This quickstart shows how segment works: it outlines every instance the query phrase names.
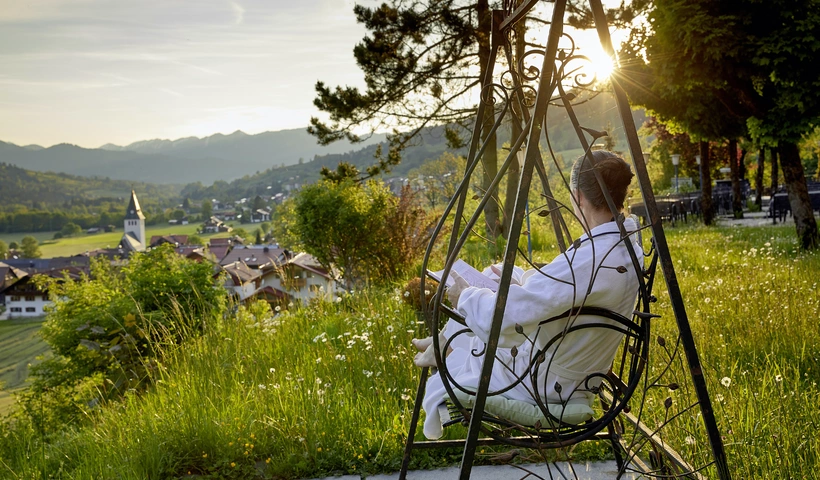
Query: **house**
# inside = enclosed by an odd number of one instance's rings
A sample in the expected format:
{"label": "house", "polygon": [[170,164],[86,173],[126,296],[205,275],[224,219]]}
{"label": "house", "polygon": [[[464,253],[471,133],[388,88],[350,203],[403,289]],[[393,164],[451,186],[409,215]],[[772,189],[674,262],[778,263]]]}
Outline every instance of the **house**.
{"label": "house", "polygon": [[252,246],[235,246],[219,263],[224,266],[239,261],[243,262],[251,268],[258,269],[268,265],[276,266],[280,266],[286,263],[293,254],[285,249],[269,245],[254,245]]}
{"label": "house", "polygon": [[89,272],[89,258],[81,256],[73,257],[60,257],[49,259],[12,259],[0,264],[0,272],[3,276],[3,282],[0,288],[0,299],[4,304],[6,308],[0,319],[41,316],[51,303],[48,295],[48,291],[42,288],[34,281],[35,277],[43,275],[58,279],[67,278],[77,280]]}
{"label": "house", "polygon": [[169,219],[168,222],[169,225],[187,225],[189,224],[189,220],[187,216],[185,216],[180,219]]}
{"label": "house", "polygon": [[215,216],[211,216],[204,224],[202,229],[204,233],[211,233],[228,232],[232,231],[232,228],[226,225],[219,219]]}
{"label": "house", "polygon": [[187,245],[188,241],[188,235],[155,235],[151,237],[151,238],[149,243],[150,247],[156,247],[166,243],[176,246],[183,245]]}
{"label": "house", "polygon": [[271,221],[270,220],[271,211],[263,209],[258,209],[251,213],[251,223],[258,223]]}
{"label": "house", "polygon": [[225,281],[224,286],[238,301],[243,302],[253,295],[260,286],[261,271],[251,268],[242,261],[237,261],[220,267],[221,271],[225,272]]}
{"label": "house", "polygon": [[[333,298],[337,292],[335,276],[323,267],[319,263],[314,257],[306,253],[299,253],[292,256],[283,264],[278,265],[270,264],[263,267],[259,290],[271,289],[274,291],[285,292],[291,299],[303,301],[318,297]],[[261,292],[267,294],[272,292]]]}

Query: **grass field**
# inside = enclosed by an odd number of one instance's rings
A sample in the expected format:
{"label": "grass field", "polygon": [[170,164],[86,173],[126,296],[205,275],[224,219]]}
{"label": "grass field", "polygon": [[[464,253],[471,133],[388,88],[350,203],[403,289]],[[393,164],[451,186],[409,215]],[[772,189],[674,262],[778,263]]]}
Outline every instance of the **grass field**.
{"label": "grass field", "polygon": [[[271,318],[260,311],[244,313],[169,354],[153,391],[92,413],[87,424],[42,446],[33,432],[0,433],[0,464],[21,478],[33,478],[43,472],[60,471],[63,478],[175,478],[194,473],[205,478],[313,478],[329,474],[356,474],[398,470],[418,373],[411,363],[410,338],[422,334],[413,311],[401,302],[401,290],[385,289],[366,290],[333,302],[316,304]],[[820,465],[820,438],[816,435],[820,372],[820,299],[817,288],[820,275],[820,253],[804,254],[797,250],[793,226],[726,228],[680,227],[666,231],[733,478],[814,478]],[[687,458],[707,459],[709,451],[697,410],[680,415],[681,427],[665,432],[665,439]],[[664,419],[664,398],[668,397],[673,410],[693,400],[683,361],[669,363],[670,375],[682,386],[674,391],[657,388],[658,401],[646,403],[645,419]],[[677,329],[663,282],[656,286],[658,320],[654,320],[652,338],[664,337],[669,346],[675,345]],[[422,452],[414,456],[414,469],[457,461],[458,453],[438,454]],[[649,369],[654,373],[667,365],[661,343],[653,341]],[[571,451],[575,458],[598,458],[602,450],[584,445]],[[42,452],[42,457],[32,460],[29,451]],[[715,471],[706,469],[703,474],[712,479]]]}
{"label": "grass field", "polygon": [[14,401],[12,393],[23,387],[28,374],[28,365],[33,362],[37,356],[43,355],[49,352],[49,346],[36,335],[43,321],[42,316],[32,319],[17,319],[0,321],[0,384],[2,388],[0,392],[0,417],[8,412]]}
{"label": "grass field", "polygon": [[[38,240],[43,258],[66,256],[71,256],[95,249],[116,247],[123,234],[122,228],[113,232],[88,235],[84,233],[74,237],[53,240],[54,232],[40,232],[29,234],[22,233],[8,234],[0,234],[0,239],[8,244],[12,241],[20,242],[25,235],[32,235]],[[200,225],[196,224],[182,225],[162,225],[146,226],[146,235],[149,239],[154,235],[168,235],[172,234],[187,235],[195,234]],[[212,237],[225,237],[225,232],[215,234],[204,234],[198,235],[205,240]],[[257,225],[249,225],[247,231],[253,231]]]}

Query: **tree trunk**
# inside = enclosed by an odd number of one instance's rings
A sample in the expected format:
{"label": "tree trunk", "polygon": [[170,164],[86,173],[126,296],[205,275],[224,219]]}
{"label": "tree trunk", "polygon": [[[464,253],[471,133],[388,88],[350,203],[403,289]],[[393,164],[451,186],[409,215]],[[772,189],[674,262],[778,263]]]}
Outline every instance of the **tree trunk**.
{"label": "tree trunk", "polygon": [[[485,205],[484,211],[487,235],[490,240],[494,242],[500,233],[499,214],[499,208],[496,200],[497,192],[488,192],[489,187],[497,172],[497,140],[495,135],[489,135],[494,123],[494,108],[485,108],[482,123],[482,141],[488,144],[482,159],[484,176],[482,187],[485,195],[493,195]],[[492,64],[488,66],[491,48],[492,14],[488,0],[479,0],[476,5],[478,21],[478,27],[476,31],[478,46],[478,52],[480,68],[480,74],[483,81],[487,68],[492,68]]]}
{"label": "tree trunk", "polygon": [[701,166],[703,175],[703,179],[701,187],[701,206],[704,224],[708,226],[713,224],[714,217],[712,205],[711,164],[709,152],[709,142],[701,141],[699,144],[701,159]]}
{"label": "tree trunk", "polygon": [[771,197],[773,201],[774,194],[777,192],[779,184],[778,179],[779,174],[778,169],[778,150],[774,148],[770,150],[772,167],[771,168]]}
{"label": "tree trunk", "polygon": [[[516,158],[511,163],[507,173],[507,178],[503,219],[503,230],[502,234],[507,238],[513,216],[519,181],[520,181],[520,167]],[[525,21],[521,20],[514,26],[516,42],[512,61],[513,65],[517,66],[518,60],[522,58],[525,52],[525,44],[524,40],[526,33]],[[519,137],[522,132],[521,125],[515,121],[511,121],[511,145]],[[524,112],[520,111],[519,104],[514,97],[511,100],[511,107],[516,117],[522,121],[524,117]],[[523,90],[517,93],[523,96]]]}
{"label": "tree trunk", "polygon": [[747,171],[745,163],[745,158],[748,152],[744,149],[741,149],[740,156],[738,160],[738,165],[739,177],[741,184],[741,189],[744,184],[744,180],[746,180]]}
{"label": "tree trunk", "polygon": [[784,179],[800,245],[804,249],[816,249],[820,244],[820,237],[812,209],[803,166],[800,158],[797,144],[793,142],[785,142],[781,141],[778,148],[781,166],[783,170]]}
{"label": "tree trunk", "polygon": [[732,207],[734,218],[739,219],[743,218],[743,210],[741,194],[741,186],[739,173],[737,145],[737,140],[735,139],[730,140],[728,149],[729,153],[729,161],[731,173],[732,193]]}
{"label": "tree trunk", "polygon": [[765,160],[765,148],[761,147],[759,150],[757,161],[757,168],[755,176],[755,188],[756,192],[755,199],[755,205],[762,208],[762,201],[763,179]]}

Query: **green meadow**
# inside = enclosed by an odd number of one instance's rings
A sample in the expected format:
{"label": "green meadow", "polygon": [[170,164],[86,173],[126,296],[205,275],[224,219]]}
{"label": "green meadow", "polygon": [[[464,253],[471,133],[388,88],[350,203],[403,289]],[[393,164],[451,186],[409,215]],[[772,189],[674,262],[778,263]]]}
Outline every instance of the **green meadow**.
{"label": "green meadow", "polygon": [[[42,258],[66,256],[71,256],[95,249],[116,247],[123,234],[123,230],[119,227],[116,231],[108,233],[88,234],[83,233],[76,236],[58,239],[53,239],[54,232],[40,232],[29,234],[18,233],[12,234],[0,234],[0,239],[8,244],[13,241],[19,242],[25,235],[32,235],[39,241]],[[173,234],[184,235],[194,235],[201,224],[177,225],[163,225],[146,226],[146,235],[149,239],[154,235],[169,235]],[[198,234],[204,240],[214,237],[225,236],[224,232],[215,234]]]}
{"label": "green meadow", "polygon": [[28,374],[28,367],[38,356],[48,354],[49,346],[36,334],[44,319],[40,317],[30,319],[19,319],[0,321],[0,416],[9,411],[13,405],[14,399],[13,394],[23,387]]}
{"label": "green meadow", "polygon": [[[0,477],[13,478],[134,478],[181,478],[192,474],[204,478],[311,478],[331,474],[353,474],[395,471],[399,468],[419,372],[411,364],[411,337],[425,334],[412,309],[403,302],[401,285],[346,294],[332,301],[297,307],[273,316],[263,309],[243,310],[212,327],[203,335],[167,352],[152,389],[143,395],[129,395],[124,401],[88,411],[86,423],[66,431],[42,433],[21,427],[0,433]],[[816,288],[820,272],[820,253],[803,254],[796,249],[793,226],[733,228],[683,227],[667,229],[670,247],[730,465],[734,478],[812,478],[820,465],[820,440],[816,434],[820,371],[820,297]],[[695,409],[680,428],[665,431],[666,440],[688,458],[702,459],[709,448]],[[646,400],[646,419],[662,418],[665,395],[677,404],[691,401],[684,364],[674,361],[668,374],[683,386],[674,392],[659,392],[658,401]],[[661,336],[673,347],[677,330],[662,280],[656,287],[656,311],[663,316],[653,322],[653,339]],[[431,452],[414,453],[413,469],[456,463],[459,451]],[[575,459],[606,457],[605,445],[588,444],[568,453]],[[668,366],[663,351],[655,344],[650,352],[651,373]]]}

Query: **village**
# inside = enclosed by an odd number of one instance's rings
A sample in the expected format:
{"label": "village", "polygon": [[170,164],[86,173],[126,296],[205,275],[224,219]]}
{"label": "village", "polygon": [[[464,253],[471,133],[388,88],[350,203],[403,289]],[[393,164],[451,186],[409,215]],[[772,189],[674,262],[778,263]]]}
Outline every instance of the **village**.
{"label": "village", "polygon": [[[296,302],[306,302],[314,297],[333,298],[337,291],[337,275],[320,265],[314,257],[306,253],[290,251],[277,243],[263,244],[246,244],[246,240],[231,233],[233,229],[224,222],[236,219],[234,210],[216,210],[202,225],[201,233],[225,233],[224,237],[210,237],[205,245],[190,244],[188,235],[146,235],[145,220],[136,192],[132,190],[125,216],[122,236],[116,248],[96,249],[72,256],[48,258],[26,258],[16,255],[0,260],[0,320],[44,316],[52,302],[47,291],[34,280],[38,276],[77,281],[90,274],[91,258],[102,258],[116,265],[123,265],[132,255],[165,245],[171,245],[177,254],[196,262],[209,262],[213,264],[215,276],[225,279],[222,284],[237,304],[260,300],[267,302],[272,309]],[[252,223],[270,222],[270,210],[259,208],[252,212]],[[188,223],[185,219],[169,221],[173,225],[178,221]]]}

